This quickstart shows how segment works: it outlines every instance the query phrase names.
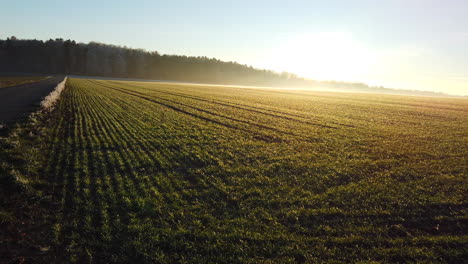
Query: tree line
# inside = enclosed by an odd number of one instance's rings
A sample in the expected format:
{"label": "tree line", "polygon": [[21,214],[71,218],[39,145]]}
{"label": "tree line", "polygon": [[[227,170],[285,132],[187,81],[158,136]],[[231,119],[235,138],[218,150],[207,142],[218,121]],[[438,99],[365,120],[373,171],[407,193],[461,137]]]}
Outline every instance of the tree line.
{"label": "tree line", "polygon": [[203,56],[196,57],[192,56],[168,55],[161,54],[155,51],[149,51],[94,42],[84,43],[78,43],[73,40],[64,40],[60,38],[45,41],[33,39],[18,39],[14,36],[4,40],[0,39],[0,73],[59,74],[128,78],[151,79],[220,84],[250,85],[286,87],[317,88],[371,92],[434,95],[439,95],[431,92],[409,91],[391,89],[380,87],[371,87],[363,83],[355,83],[331,81],[316,81],[299,77],[294,74],[285,72],[279,73],[269,70],[258,69],[235,62],[227,62]]}
{"label": "tree line", "polygon": [[140,49],[129,48],[95,42],[86,43],[78,43],[72,40],[52,39],[46,41],[38,40],[25,40],[12,37],[0,41],[0,71],[14,73],[62,74],[130,78],[154,79],[197,82],[255,85],[268,85],[274,83],[290,83],[304,80],[292,74],[286,73],[277,73],[272,71],[256,69],[252,67],[234,62],[225,62],[214,58],[171,55],[162,55],[155,51],[151,52]]}

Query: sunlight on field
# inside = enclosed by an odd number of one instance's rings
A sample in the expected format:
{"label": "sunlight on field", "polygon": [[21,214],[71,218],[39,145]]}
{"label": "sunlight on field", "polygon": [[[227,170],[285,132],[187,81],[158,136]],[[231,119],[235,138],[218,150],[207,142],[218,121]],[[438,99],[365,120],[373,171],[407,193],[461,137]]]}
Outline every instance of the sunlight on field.
{"label": "sunlight on field", "polygon": [[48,185],[55,190],[62,207],[55,226],[56,241],[63,249],[63,259],[86,262],[92,259],[112,259],[124,262],[139,260],[143,262],[182,262],[187,259],[197,263],[252,263],[267,259],[276,262],[302,263],[349,259],[367,261],[425,261],[457,259],[463,254],[464,178],[465,166],[461,160],[467,156],[467,143],[462,135],[466,130],[468,105],[466,100],[373,95],[200,86],[172,83],[152,83],[76,79],[70,78],[57,109],[58,113],[47,128],[44,160],[40,162]]}

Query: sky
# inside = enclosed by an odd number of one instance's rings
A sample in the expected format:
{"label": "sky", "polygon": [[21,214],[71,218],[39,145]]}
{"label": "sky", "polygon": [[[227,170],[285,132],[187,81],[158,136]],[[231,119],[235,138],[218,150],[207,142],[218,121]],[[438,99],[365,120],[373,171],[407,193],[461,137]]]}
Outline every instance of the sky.
{"label": "sky", "polygon": [[468,0],[388,0],[384,1],[366,0],[329,0],[325,1],[305,0],[228,0],[166,0],[135,0],[131,1],[107,0],[56,1],[46,0],[0,0],[0,39],[15,36],[21,39],[46,39],[55,38],[71,39],[81,42],[95,41],[170,54],[213,57],[227,61],[234,61],[260,68],[292,72],[309,79],[361,82],[371,85],[402,89],[434,91],[468,96]]}

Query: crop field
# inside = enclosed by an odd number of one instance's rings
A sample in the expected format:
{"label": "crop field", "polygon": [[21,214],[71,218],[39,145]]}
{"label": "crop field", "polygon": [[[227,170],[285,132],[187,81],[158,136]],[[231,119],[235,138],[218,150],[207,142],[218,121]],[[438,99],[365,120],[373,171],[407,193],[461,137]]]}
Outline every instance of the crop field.
{"label": "crop field", "polygon": [[0,88],[8,87],[13,86],[19,85],[27,83],[35,82],[43,80],[48,78],[50,77],[38,76],[0,76]]}
{"label": "crop field", "polygon": [[424,262],[459,263],[468,257],[467,212],[468,99],[410,97],[370,94],[359,94],[211,86],[183,84],[78,79],[71,77],[40,138],[41,158],[36,161],[38,188],[52,190],[57,204],[52,232],[59,262],[218,263]]}

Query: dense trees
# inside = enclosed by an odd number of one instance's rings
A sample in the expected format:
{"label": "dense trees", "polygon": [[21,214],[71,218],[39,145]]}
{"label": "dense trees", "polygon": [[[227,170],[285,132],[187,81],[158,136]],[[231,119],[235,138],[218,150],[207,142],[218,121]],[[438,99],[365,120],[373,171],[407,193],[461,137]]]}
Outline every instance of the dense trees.
{"label": "dense trees", "polygon": [[4,40],[0,40],[0,72],[18,72],[52,74],[72,74],[98,76],[160,79],[199,82],[266,85],[272,83],[289,82],[293,79],[297,81],[303,80],[287,74],[280,74],[270,71],[256,69],[233,62],[224,62],[213,58],[201,57],[193,57],[170,55],[161,55],[156,52],[149,52],[139,49],[133,49],[93,42],[87,44],[77,43],[75,41],[59,39],[43,41],[37,40],[20,40],[14,37]]}
{"label": "dense trees", "polygon": [[162,55],[157,52],[150,52],[140,49],[135,49],[93,42],[86,44],[58,38],[45,41],[37,40],[21,40],[14,37],[0,40],[0,73],[27,73],[50,74],[65,74],[112,77],[154,79],[192,82],[265,86],[331,88],[337,90],[351,90],[365,92],[396,93],[403,94],[437,95],[436,93],[397,90],[380,87],[370,87],[362,83],[353,83],[329,81],[317,81],[300,78],[293,74],[285,72],[279,73],[268,70],[256,69],[252,67],[234,62],[225,62],[214,58],[171,55]]}

